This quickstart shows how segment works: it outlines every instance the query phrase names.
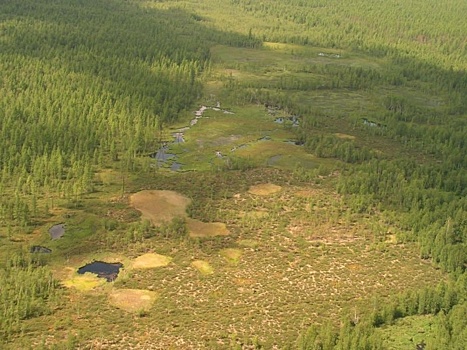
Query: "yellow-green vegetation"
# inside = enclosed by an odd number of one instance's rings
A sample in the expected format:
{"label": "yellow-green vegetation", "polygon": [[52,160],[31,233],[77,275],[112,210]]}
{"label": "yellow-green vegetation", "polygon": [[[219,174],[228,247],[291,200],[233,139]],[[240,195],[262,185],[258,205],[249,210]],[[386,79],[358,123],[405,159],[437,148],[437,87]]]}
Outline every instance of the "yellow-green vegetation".
{"label": "yellow-green vegetation", "polygon": [[80,291],[89,291],[95,289],[95,288],[104,286],[106,282],[103,278],[98,278],[96,274],[91,273],[87,273],[80,275],[74,273],[71,277],[62,281],[63,285],[69,288],[75,288]]}
{"label": "yellow-green vegetation", "polygon": [[240,259],[243,253],[242,250],[233,248],[227,248],[220,251],[220,255],[230,264],[235,266],[238,265]]}
{"label": "yellow-green vegetation", "polygon": [[157,299],[159,295],[155,292],[146,290],[128,289],[113,289],[109,295],[109,303],[112,305],[129,312],[141,312],[148,311]]}
{"label": "yellow-green vegetation", "polygon": [[[466,4],[463,0],[413,2],[360,0],[338,1],[306,0],[235,0],[167,1],[125,0],[91,1],[12,0],[0,3],[0,318],[0,348],[11,349],[278,349],[321,350],[408,349],[424,342],[427,350],[464,349],[466,342],[467,193],[466,122],[467,111]],[[78,268],[93,260],[124,264],[117,278],[109,283],[93,274],[77,275]],[[65,224],[64,236],[52,241],[49,230],[55,224]]]}
{"label": "yellow-green vegetation", "polygon": [[214,269],[212,267],[209,263],[209,262],[202,260],[196,260],[192,262],[192,266],[196,268],[201,274],[206,275],[210,275],[214,273]]}

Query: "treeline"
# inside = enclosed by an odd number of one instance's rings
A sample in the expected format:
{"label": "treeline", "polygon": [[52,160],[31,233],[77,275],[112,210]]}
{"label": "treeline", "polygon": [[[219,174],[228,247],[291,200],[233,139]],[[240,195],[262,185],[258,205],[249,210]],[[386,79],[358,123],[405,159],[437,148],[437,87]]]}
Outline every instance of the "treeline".
{"label": "treeline", "polygon": [[2,341],[7,341],[12,336],[21,331],[21,321],[27,319],[40,316],[51,312],[50,305],[50,300],[53,300],[57,294],[58,288],[58,282],[53,278],[51,272],[45,267],[41,265],[41,260],[33,256],[27,256],[23,254],[14,254],[7,258],[4,267],[0,268],[0,334]]}
{"label": "treeline", "polygon": [[[463,14],[467,11],[466,3],[461,0],[450,0],[439,2],[432,0],[428,2],[417,1],[403,4],[395,0],[386,1],[382,3],[374,3],[362,0],[343,1],[339,0],[326,1],[320,0],[290,0],[278,2],[273,0],[257,2],[246,0],[231,0],[230,2],[245,19],[241,22],[231,24],[245,33],[249,30],[266,41],[291,43],[327,47],[346,48],[363,51],[376,56],[392,55],[392,52],[406,52],[408,57],[415,57],[448,68],[452,66],[458,70],[467,68],[465,60],[465,33],[467,29]],[[210,3],[217,4],[222,1],[210,0]]]}
{"label": "treeline", "polygon": [[[409,316],[424,315],[434,315],[431,330],[424,341],[425,350],[451,349],[460,350],[464,349],[467,338],[466,328],[467,322],[465,315],[467,311],[467,306],[460,302],[467,291],[465,289],[465,280],[460,280],[458,284],[448,283],[441,283],[435,288],[425,288],[418,291],[409,291],[393,298],[388,302],[382,303],[376,299],[372,301],[373,305],[373,310],[361,316],[355,313],[352,317],[346,316],[342,321],[340,328],[336,329],[330,321],[320,326],[312,326],[297,340],[296,348],[302,350],[370,350],[387,349],[378,328],[392,325],[398,319]],[[413,343],[414,350],[417,344]]]}

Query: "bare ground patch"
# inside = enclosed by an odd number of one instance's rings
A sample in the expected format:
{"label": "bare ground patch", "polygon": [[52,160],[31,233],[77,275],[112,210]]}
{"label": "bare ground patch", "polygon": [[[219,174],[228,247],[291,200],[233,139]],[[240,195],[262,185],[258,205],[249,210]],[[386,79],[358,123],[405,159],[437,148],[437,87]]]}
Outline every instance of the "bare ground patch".
{"label": "bare ground patch", "polygon": [[190,237],[205,237],[226,236],[230,234],[230,233],[225,224],[219,222],[209,223],[205,223],[198,220],[191,219],[187,219],[187,226]]}
{"label": "bare ground patch", "polygon": [[114,289],[109,295],[109,300],[110,304],[115,306],[126,311],[133,312],[144,311],[149,309],[156,300],[159,295],[155,292],[146,290],[132,289]]}
{"label": "bare ground patch", "polygon": [[190,199],[174,191],[158,190],[144,190],[130,196],[130,204],[142,213],[142,218],[150,220],[155,226],[171,220],[176,217],[187,217],[186,210],[191,201]]}

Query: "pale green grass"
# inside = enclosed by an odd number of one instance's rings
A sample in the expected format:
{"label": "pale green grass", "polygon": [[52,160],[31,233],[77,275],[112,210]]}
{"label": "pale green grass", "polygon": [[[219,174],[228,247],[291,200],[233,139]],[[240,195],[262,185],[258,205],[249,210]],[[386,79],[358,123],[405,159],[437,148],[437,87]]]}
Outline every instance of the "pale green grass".
{"label": "pale green grass", "polygon": [[209,263],[209,262],[202,260],[196,260],[192,262],[191,265],[195,268],[203,275],[211,275],[214,273],[214,269],[213,268]]}

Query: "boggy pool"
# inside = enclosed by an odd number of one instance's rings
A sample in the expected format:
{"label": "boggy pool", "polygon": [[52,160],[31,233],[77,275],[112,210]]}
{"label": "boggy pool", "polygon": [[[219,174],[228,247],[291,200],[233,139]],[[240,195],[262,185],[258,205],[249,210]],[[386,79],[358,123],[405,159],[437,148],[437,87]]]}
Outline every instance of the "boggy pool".
{"label": "boggy pool", "polygon": [[109,263],[101,261],[94,261],[94,262],[87,264],[83,266],[78,269],[78,274],[83,274],[87,272],[93,273],[97,275],[97,277],[104,278],[109,282],[113,281],[117,278],[119,271],[124,265],[121,263]]}

